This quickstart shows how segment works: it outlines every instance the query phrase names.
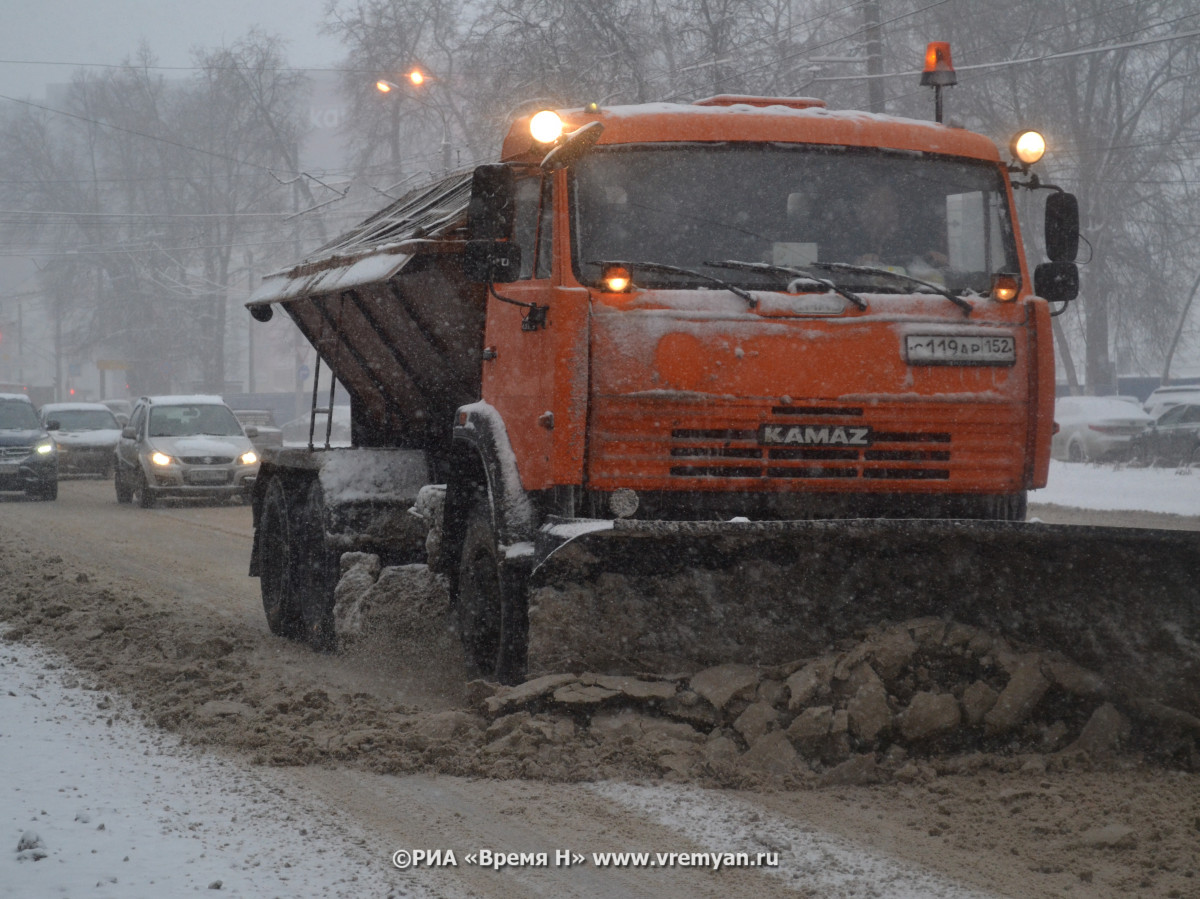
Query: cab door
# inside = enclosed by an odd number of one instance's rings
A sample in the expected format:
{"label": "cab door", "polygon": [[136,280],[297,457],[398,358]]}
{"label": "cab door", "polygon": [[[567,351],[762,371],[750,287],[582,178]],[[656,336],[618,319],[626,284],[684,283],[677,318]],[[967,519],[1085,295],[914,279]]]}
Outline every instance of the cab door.
{"label": "cab door", "polygon": [[555,306],[552,286],[555,208],[554,175],[540,172],[518,173],[515,184],[515,207],[513,240],[521,250],[521,272],[514,282],[495,285],[487,300],[482,391],[484,400],[496,408],[502,416],[516,459],[523,486],[527,491],[550,487],[554,418],[554,343],[561,324]]}

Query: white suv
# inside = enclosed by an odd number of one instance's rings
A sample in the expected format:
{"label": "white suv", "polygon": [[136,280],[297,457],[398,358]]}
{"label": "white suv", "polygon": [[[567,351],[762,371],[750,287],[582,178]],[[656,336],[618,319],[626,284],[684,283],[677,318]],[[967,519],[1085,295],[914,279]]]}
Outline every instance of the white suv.
{"label": "white suv", "polygon": [[1200,403],[1200,383],[1189,385],[1176,385],[1159,387],[1150,394],[1143,407],[1146,412],[1156,419],[1170,407],[1184,403]]}
{"label": "white suv", "polygon": [[254,428],[244,428],[219,396],[155,396],[139,398],[117,444],[115,483],[118,503],[131,503],[136,496],[143,509],[153,507],[159,497],[248,497],[259,468],[259,460],[250,438],[257,434]]}

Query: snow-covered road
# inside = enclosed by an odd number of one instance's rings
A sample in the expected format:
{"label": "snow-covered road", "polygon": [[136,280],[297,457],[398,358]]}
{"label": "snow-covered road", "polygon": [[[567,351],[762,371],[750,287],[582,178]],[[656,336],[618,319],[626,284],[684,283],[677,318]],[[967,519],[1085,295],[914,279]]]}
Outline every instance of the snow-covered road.
{"label": "snow-covered road", "polygon": [[[106,695],[54,657],[15,641],[0,645],[0,767],[7,775],[0,787],[0,896],[24,899],[55,896],[170,897],[207,889],[234,896],[411,896],[468,894],[451,881],[398,876],[379,846],[372,845],[356,823],[327,802],[298,788],[296,779],[274,769],[254,767],[179,744],[177,738],[142,726],[121,698]],[[1031,503],[1101,510],[1132,510],[1188,516],[1200,516],[1200,471],[1147,470],[1053,463],[1050,486],[1031,495]],[[590,788],[618,808],[665,821],[684,838],[736,851],[745,837],[728,814],[731,800],[696,789],[637,788],[608,784]],[[825,885],[831,895],[968,896],[981,895],[931,873],[910,869],[848,843],[810,834],[817,856],[837,859],[837,878]]]}

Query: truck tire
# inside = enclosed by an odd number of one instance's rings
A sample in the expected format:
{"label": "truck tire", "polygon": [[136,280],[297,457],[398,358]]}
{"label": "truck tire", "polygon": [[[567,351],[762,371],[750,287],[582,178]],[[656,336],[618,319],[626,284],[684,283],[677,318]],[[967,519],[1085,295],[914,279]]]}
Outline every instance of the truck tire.
{"label": "truck tire", "polygon": [[269,631],[278,636],[298,640],[304,636],[304,627],[292,582],[293,570],[291,530],[284,486],[279,480],[273,480],[267,489],[262,508],[259,534],[260,546],[260,591]]}
{"label": "truck tire", "polygon": [[458,628],[469,677],[495,677],[500,647],[502,596],[498,546],[491,515],[490,504],[485,495],[476,500],[468,516],[459,567],[456,606]]}
{"label": "truck tire", "polygon": [[301,549],[295,569],[298,589],[297,598],[306,640],[315,651],[334,651],[337,645],[334,618],[335,591],[339,574],[339,554],[329,549],[326,542],[324,496],[319,483],[314,482],[306,492],[298,523],[298,544]]}

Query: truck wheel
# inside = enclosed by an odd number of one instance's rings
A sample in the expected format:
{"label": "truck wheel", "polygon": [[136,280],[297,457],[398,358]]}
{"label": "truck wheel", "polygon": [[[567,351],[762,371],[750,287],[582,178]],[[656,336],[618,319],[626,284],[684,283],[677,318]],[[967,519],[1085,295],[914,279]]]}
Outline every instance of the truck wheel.
{"label": "truck wheel", "polygon": [[1073,441],[1068,445],[1067,454],[1067,461],[1074,463],[1081,463],[1086,461],[1086,456],[1081,445],[1077,441]]}
{"label": "truck wheel", "polygon": [[339,554],[329,549],[326,542],[323,492],[319,484],[314,482],[307,492],[300,517],[298,541],[302,551],[297,563],[299,609],[307,641],[313,649],[320,651],[332,651],[336,649],[336,635],[334,621],[335,590],[339,573]]}
{"label": "truck wheel", "polygon": [[1017,493],[1001,496],[999,506],[997,518],[1000,520],[1022,522],[1026,520],[1028,511],[1027,504],[1027,491],[1019,491]]}
{"label": "truck wheel", "polygon": [[121,468],[117,467],[115,473],[114,482],[117,502],[120,504],[131,504],[133,496],[133,489],[129,484],[125,475]]}
{"label": "truck wheel", "polygon": [[290,526],[285,493],[281,483],[275,479],[269,486],[264,499],[259,527],[260,553],[260,590],[268,627],[272,634],[290,639],[300,639],[305,632],[291,580],[294,569],[292,561]]}
{"label": "truck wheel", "polygon": [[469,675],[487,677],[495,676],[500,647],[502,595],[497,542],[491,518],[490,505],[485,496],[476,501],[468,517],[460,563],[456,601],[458,627]]}

